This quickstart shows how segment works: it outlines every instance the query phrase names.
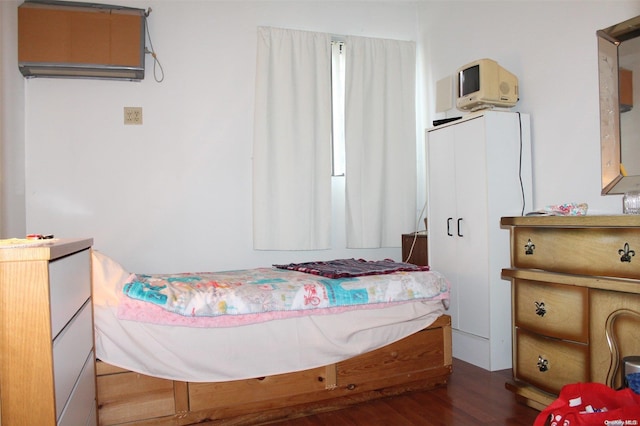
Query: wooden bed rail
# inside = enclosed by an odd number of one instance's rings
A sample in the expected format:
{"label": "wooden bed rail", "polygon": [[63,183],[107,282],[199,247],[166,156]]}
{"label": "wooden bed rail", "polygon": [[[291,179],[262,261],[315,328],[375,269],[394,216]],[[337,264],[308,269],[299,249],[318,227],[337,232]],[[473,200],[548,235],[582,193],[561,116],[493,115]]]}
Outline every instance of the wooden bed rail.
{"label": "wooden bed rail", "polygon": [[427,328],[406,338],[381,348],[335,364],[308,370],[252,379],[213,383],[182,382],[156,378],[115,367],[100,361],[97,362],[97,377],[99,422],[100,426],[125,425],[147,426],[222,425],[256,425],[280,419],[289,419],[339,409],[357,403],[416,390],[432,388],[446,384],[452,369],[451,334],[451,321],[449,316],[443,315]]}

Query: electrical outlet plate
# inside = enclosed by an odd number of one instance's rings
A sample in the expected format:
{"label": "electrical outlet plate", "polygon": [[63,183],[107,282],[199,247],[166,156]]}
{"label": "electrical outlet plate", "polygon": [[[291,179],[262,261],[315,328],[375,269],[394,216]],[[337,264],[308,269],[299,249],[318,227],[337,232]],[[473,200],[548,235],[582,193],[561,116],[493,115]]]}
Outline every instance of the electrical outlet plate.
{"label": "electrical outlet plate", "polygon": [[124,125],[142,125],[143,122],[142,117],[142,107],[124,107]]}

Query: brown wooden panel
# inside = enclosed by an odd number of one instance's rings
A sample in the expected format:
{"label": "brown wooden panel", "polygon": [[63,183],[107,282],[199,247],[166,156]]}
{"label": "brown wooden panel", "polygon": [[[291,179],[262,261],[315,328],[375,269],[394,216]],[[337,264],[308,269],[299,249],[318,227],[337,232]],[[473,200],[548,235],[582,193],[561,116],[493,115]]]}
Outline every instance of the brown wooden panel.
{"label": "brown wooden panel", "polygon": [[[367,378],[367,368],[362,375],[355,366],[348,371],[356,373],[353,377],[361,379],[356,383],[346,381],[334,388],[327,376],[327,367],[262,378],[218,383],[192,383],[174,382],[150,378],[133,373],[122,373],[122,369],[98,361],[98,395],[101,425],[113,425],[134,420],[136,425],[184,425],[197,423],[210,424],[256,424],[262,422],[330,410],[376,398],[403,393],[411,390],[432,388],[446,383],[451,371],[451,318],[443,314],[427,330],[357,358],[369,365],[381,370],[392,369],[390,374],[376,372]],[[166,400],[171,391],[175,400],[171,405]],[[175,413],[167,409],[168,404],[175,408]],[[189,393],[187,402],[185,394],[186,389]]]}
{"label": "brown wooden panel", "polygon": [[[428,266],[428,239],[426,233],[418,233],[417,236],[414,233],[410,234],[402,234],[402,261],[422,266]],[[413,245],[413,252],[411,249]],[[415,238],[415,244],[413,243]]]}
{"label": "brown wooden panel", "polygon": [[215,383],[189,383],[190,406],[192,410],[220,408],[228,409],[233,406],[246,405],[249,401],[258,409],[271,408],[276,404],[285,405],[287,398],[314,393],[325,390],[325,367],[278,375],[254,379]]}
{"label": "brown wooden panel", "polygon": [[[640,318],[636,315],[627,312],[634,312],[640,315],[640,295],[604,290],[590,290],[591,321],[590,333],[591,337],[591,370],[592,380],[601,383],[606,383],[607,376],[612,360],[612,354],[609,348],[605,332],[607,318],[613,313],[625,312],[617,315],[612,328],[612,339],[614,339],[619,351],[619,362],[624,356],[640,355]],[[621,383],[621,373],[620,368],[617,372],[611,371],[614,378],[613,386],[618,387]]]}
{"label": "brown wooden panel", "polygon": [[75,63],[98,64],[110,64],[110,15],[106,13],[76,12],[70,13],[70,42],[71,46],[69,62]]}
{"label": "brown wooden panel", "polygon": [[338,363],[338,386],[358,386],[363,383],[374,380],[386,380],[398,376],[406,376],[433,368],[444,366],[443,333],[441,328],[420,331],[389,346]]}
{"label": "brown wooden panel", "polygon": [[116,373],[120,373],[129,372],[129,370],[114,366],[104,362],[100,360],[96,360],[96,375],[98,376],[111,374]]}
{"label": "brown wooden panel", "polygon": [[[548,271],[575,274],[631,278],[640,279],[640,228],[593,228],[515,227],[513,231],[513,246],[512,260],[516,268],[540,269]],[[625,252],[629,255],[630,262],[621,261]],[[531,249],[532,254],[527,254],[527,248]]]}
{"label": "brown wooden panel", "polygon": [[[586,382],[590,380],[589,357],[589,349],[588,345],[552,339],[516,328],[516,336],[515,377],[548,392],[557,394],[565,384],[580,382]],[[541,371],[538,365],[540,358],[547,361],[547,371]]]}
{"label": "brown wooden panel", "polygon": [[174,391],[173,381],[151,377],[136,373],[130,372],[98,376],[97,381],[99,416],[100,425],[111,425],[133,421],[171,415],[175,414]]}
{"label": "brown wooden panel", "polygon": [[144,57],[141,58],[140,44],[143,43],[144,37],[141,17],[137,15],[127,14],[112,15],[111,24],[111,48],[110,46],[111,63],[130,66],[139,66],[143,65]]}
{"label": "brown wooden panel", "polygon": [[69,60],[71,54],[71,42],[70,35],[71,17],[66,11],[43,8],[19,7],[18,12],[18,61],[23,62],[57,62]]}
{"label": "brown wooden panel", "polygon": [[562,228],[575,227],[622,228],[640,227],[640,215],[611,215],[607,216],[599,215],[585,215],[583,216],[526,216],[502,217],[500,223],[502,227],[518,226],[519,227],[533,227],[533,226]]}
{"label": "brown wooden panel", "polygon": [[584,343],[588,343],[589,334],[588,321],[589,316],[588,301],[588,289],[584,287],[572,286],[552,283],[513,279],[515,325],[540,334]]}
{"label": "brown wooden panel", "polygon": [[[48,278],[48,262],[44,260],[29,262],[0,262],[0,379],[2,414],[6,423],[49,425],[54,424],[56,419],[56,410],[54,394],[54,378]],[[14,249],[3,249],[2,252]]]}
{"label": "brown wooden panel", "polygon": [[140,67],[144,59],[141,50],[143,46],[143,16],[136,12],[106,10],[69,7],[63,8],[45,5],[27,3],[18,8],[18,62],[89,64]]}

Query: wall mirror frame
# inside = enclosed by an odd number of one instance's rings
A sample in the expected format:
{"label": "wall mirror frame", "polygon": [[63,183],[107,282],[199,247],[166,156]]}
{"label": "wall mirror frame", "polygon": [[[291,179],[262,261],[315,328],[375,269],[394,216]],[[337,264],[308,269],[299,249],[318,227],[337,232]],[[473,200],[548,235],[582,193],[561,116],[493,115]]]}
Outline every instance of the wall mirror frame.
{"label": "wall mirror frame", "polygon": [[[600,110],[601,156],[601,195],[620,194],[631,191],[640,190],[640,156],[628,154],[629,148],[640,151],[640,132],[628,127],[625,122],[640,123],[640,119],[633,116],[637,114],[640,118],[640,104],[633,108],[633,90],[627,87],[627,81],[632,82],[633,75],[640,76],[640,61],[636,58],[640,57],[640,15],[613,26],[597,31]],[[630,96],[631,105],[626,101],[621,105],[621,101]]]}

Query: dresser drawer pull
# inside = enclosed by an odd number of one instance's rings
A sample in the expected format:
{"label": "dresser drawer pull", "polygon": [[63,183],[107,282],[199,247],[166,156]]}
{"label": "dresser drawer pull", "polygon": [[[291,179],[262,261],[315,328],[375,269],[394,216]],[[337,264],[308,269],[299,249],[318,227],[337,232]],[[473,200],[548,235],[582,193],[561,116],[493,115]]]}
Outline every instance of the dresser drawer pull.
{"label": "dresser drawer pull", "polygon": [[544,317],[547,311],[546,310],[545,303],[543,302],[538,302],[536,300],[535,304],[536,308],[535,312],[536,314],[537,315],[541,317]]}
{"label": "dresser drawer pull", "polygon": [[630,250],[629,244],[625,243],[623,248],[618,250],[618,254],[621,255],[620,261],[623,262],[631,262],[631,257],[635,256],[635,252],[634,250]]}
{"label": "dresser drawer pull", "polygon": [[548,360],[543,358],[540,354],[538,358],[537,366],[540,372],[544,372],[548,371],[549,366],[548,365]]}
{"label": "dresser drawer pull", "polygon": [[525,246],[525,255],[533,255],[534,253],[535,248],[535,244],[532,243],[531,239],[528,239],[527,245],[526,243]]}

